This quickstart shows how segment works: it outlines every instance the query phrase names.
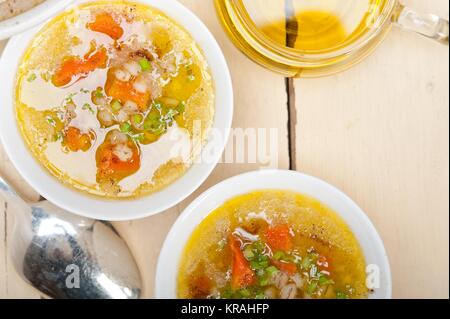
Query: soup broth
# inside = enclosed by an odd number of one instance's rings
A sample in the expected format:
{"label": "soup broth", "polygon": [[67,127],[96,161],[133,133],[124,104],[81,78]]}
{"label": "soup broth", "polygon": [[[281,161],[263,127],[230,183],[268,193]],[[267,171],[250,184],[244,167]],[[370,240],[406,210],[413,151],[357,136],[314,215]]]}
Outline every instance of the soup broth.
{"label": "soup broth", "polygon": [[101,1],[82,5],[55,18],[37,35],[26,52],[19,68],[16,89],[16,108],[18,124],[28,147],[42,165],[62,182],[90,194],[110,198],[122,198],[142,196],[160,190],[180,177],[189,167],[201,148],[193,144],[205,142],[198,136],[205,137],[212,124],[214,113],[214,87],[207,62],[201,50],[188,32],[161,12],[148,6],[125,1]]}
{"label": "soup broth", "polygon": [[360,246],[349,228],[339,216],[329,208],[312,198],[294,192],[275,190],[262,190],[239,196],[230,200],[207,216],[192,234],[184,249],[181,259],[178,276],[178,298],[281,298],[285,299],[296,298],[367,298],[368,292],[365,283],[365,261]]}

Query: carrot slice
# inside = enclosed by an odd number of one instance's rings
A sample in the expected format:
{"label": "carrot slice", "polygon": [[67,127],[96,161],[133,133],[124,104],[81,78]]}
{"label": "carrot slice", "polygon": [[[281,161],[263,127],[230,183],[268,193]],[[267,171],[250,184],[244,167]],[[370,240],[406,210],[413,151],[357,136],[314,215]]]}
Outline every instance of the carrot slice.
{"label": "carrot slice", "polygon": [[238,239],[235,236],[231,235],[229,237],[229,243],[231,251],[232,257],[232,272],[231,287],[234,289],[238,289],[247,287],[251,285],[255,282],[256,277],[254,271],[250,267],[249,263],[245,258],[240,248],[240,244]]}
{"label": "carrot slice", "polygon": [[296,264],[292,263],[285,262],[274,260],[272,260],[273,265],[275,266],[282,271],[288,273],[286,274],[292,275],[296,273],[297,272],[297,268]]}
{"label": "carrot slice", "polygon": [[106,94],[114,99],[116,99],[123,103],[127,101],[131,101],[137,104],[139,108],[143,111],[147,109],[150,98],[150,91],[147,91],[144,93],[137,92],[134,88],[132,82],[124,82],[119,80],[110,72],[108,79],[105,86],[105,90]]}
{"label": "carrot slice", "polygon": [[130,159],[126,161],[121,161],[114,153],[114,149],[115,145],[105,142],[98,147],[96,155],[97,167],[97,176],[98,180],[109,178],[116,180],[120,180],[134,173],[139,170],[140,166],[140,155],[138,147],[136,146],[134,142],[130,141],[126,144],[132,151],[132,155]]}
{"label": "carrot slice", "polygon": [[68,147],[70,151],[74,152],[81,151],[79,150],[86,152],[91,147],[92,141],[91,143],[92,138],[93,137],[88,134],[82,134],[80,130],[80,129],[73,127],[68,127],[68,128],[65,133],[64,140],[64,144]]}
{"label": "carrot slice", "polygon": [[103,33],[111,37],[112,39],[117,40],[122,37],[124,32],[122,28],[119,23],[118,24],[110,14],[105,12],[99,14],[95,17],[95,21],[86,25],[90,30],[98,32]]}
{"label": "carrot slice", "polygon": [[264,233],[264,237],[267,243],[273,251],[274,250],[289,251],[292,249],[293,245],[292,237],[290,233],[290,228],[286,223],[281,225],[275,226],[267,229]]}
{"label": "carrot slice", "polygon": [[52,78],[52,82],[55,86],[59,87],[64,86],[74,81],[87,77],[88,74],[98,68],[102,68],[106,67],[107,59],[107,55],[106,50],[107,49],[103,48],[99,50],[90,54],[89,53],[82,59],[78,57],[74,56],[66,58],[63,62],[59,68],[55,73]]}

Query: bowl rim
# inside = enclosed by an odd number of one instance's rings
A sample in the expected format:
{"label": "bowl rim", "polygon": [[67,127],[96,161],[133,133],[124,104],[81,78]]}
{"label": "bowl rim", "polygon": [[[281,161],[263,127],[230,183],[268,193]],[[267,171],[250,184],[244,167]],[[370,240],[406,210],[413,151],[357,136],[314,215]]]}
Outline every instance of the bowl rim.
{"label": "bowl rim", "polygon": [[6,39],[12,36],[20,33],[37,25],[41,23],[62,10],[76,0],[47,0],[38,5],[22,13],[10,18],[0,21],[0,40]]}
{"label": "bowl rim", "polygon": [[[5,88],[0,91],[0,97],[6,107],[4,113],[0,118],[0,139],[10,160],[28,184],[32,186],[38,193],[54,204],[66,210],[81,216],[103,220],[118,221],[137,219],[146,217],[160,213],[174,206],[189,196],[205,181],[217,164],[225,147],[230,133],[233,116],[233,89],[229,69],[221,48],[212,34],[200,19],[191,11],[176,0],[127,0],[123,2],[140,3],[156,8],[173,20],[190,33],[203,52],[208,62],[215,88],[215,112],[212,128],[219,130],[223,138],[219,140],[214,140],[210,137],[206,142],[199,156],[202,157],[212,145],[215,151],[212,155],[208,153],[209,162],[193,163],[184,174],[171,184],[159,191],[136,199],[125,199],[111,200],[93,196],[74,189],[62,183],[49,173],[35,158],[28,149],[16,123],[14,93],[17,67],[22,59],[22,54],[36,34],[45,24],[40,25],[10,39],[0,60],[0,68],[5,71],[0,74],[0,82],[5,84]],[[76,0],[68,9],[81,4],[96,1],[88,0]]]}
{"label": "bowl rim", "polygon": [[[169,299],[176,298],[176,286],[179,264],[186,241],[190,238],[193,230],[215,209],[231,198],[253,191],[271,189],[292,191],[302,193],[317,199],[334,210],[352,230],[360,245],[367,262],[367,255],[371,253],[361,243],[361,229],[355,229],[342,213],[334,208],[330,201],[337,201],[352,210],[351,214],[355,220],[354,223],[358,222],[358,227],[363,227],[371,241],[376,252],[375,258],[380,264],[382,286],[379,290],[379,296],[369,294],[369,298],[375,298],[392,299],[392,280],[389,259],[381,238],[368,216],[364,212],[351,198],[334,186],[316,177],[296,171],[277,169],[263,169],[265,170],[252,171],[231,177],[213,186],[197,197],[180,215],[172,226],[165,239],[158,258],[154,284],[155,298],[162,299]],[[300,186],[289,187],[284,185],[287,181],[291,186],[295,183],[309,185],[310,191],[295,189]],[[314,191],[320,190],[329,194],[329,201],[314,195]],[[210,206],[208,210],[205,206]]]}

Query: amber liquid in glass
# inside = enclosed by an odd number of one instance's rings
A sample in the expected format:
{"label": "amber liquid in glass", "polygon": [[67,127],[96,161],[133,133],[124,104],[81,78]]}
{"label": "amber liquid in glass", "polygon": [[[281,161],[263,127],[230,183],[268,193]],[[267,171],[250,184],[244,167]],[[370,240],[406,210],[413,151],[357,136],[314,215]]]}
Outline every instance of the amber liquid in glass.
{"label": "amber liquid in glass", "polygon": [[277,43],[302,51],[315,51],[332,50],[363,33],[372,26],[370,22],[379,12],[385,1],[381,0],[240,0],[240,5],[242,5],[255,25],[264,35]]}

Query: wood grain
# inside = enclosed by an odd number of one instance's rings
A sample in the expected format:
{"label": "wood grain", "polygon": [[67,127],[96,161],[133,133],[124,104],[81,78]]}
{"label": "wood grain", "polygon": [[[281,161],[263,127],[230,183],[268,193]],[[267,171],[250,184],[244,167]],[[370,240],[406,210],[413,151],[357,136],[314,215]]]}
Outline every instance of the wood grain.
{"label": "wood grain", "polygon": [[[258,66],[249,60],[234,47],[225,34],[216,17],[212,1],[181,0],[181,2],[194,11],[199,17],[206,24],[217,39],[226,56],[233,79],[235,99],[235,113],[233,127],[242,128],[278,128],[278,167],[283,168],[289,168],[287,120],[287,99],[284,79]],[[155,267],[161,246],[169,229],[182,210],[197,196],[203,191],[222,180],[242,172],[261,168],[265,163],[258,162],[254,163],[230,164],[220,164],[200,189],[180,204],[166,212],[146,219],[126,222],[114,223],[115,227],[125,239],[133,251],[143,276],[144,284],[144,297],[152,297]],[[0,285],[5,284],[1,280],[11,272],[10,268],[6,269],[4,263],[5,255],[0,244]],[[5,291],[0,287],[0,298],[18,296],[9,292],[5,295]],[[36,297],[31,289],[29,292],[22,291],[23,297]],[[8,279],[8,288],[17,284]]]}
{"label": "wood grain", "polygon": [[[311,80],[305,79],[296,80],[298,122],[297,129],[297,169],[324,179],[335,185],[351,196],[365,211],[374,223],[383,239],[389,255],[393,276],[394,298],[449,298],[449,189],[449,48],[395,28],[377,51],[365,61],[348,71],[332,77]],[[411,0],[404,3],[424,12],[435,12],[448,18],[448,0],[419,1]]]}

